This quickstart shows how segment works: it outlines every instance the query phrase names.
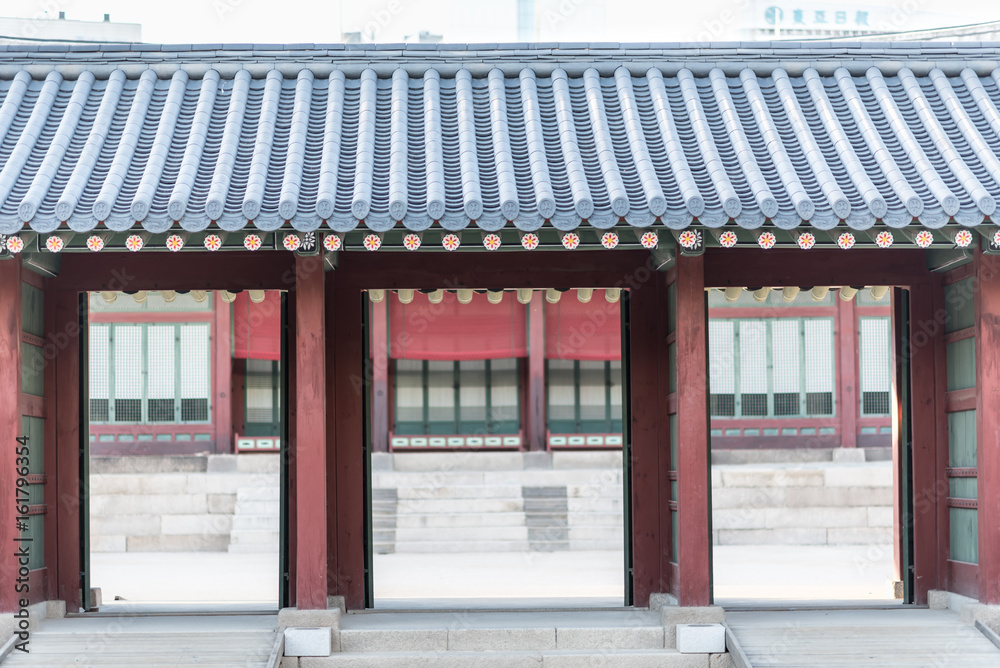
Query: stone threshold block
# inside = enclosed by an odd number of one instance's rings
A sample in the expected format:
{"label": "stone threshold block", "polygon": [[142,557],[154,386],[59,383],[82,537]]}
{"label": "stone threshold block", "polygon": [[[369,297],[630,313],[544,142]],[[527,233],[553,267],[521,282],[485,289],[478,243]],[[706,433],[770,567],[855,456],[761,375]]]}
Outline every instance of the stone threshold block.
{"label": "stone threshold block", "polygon": [[716,623],[712,624],[676,624],[676,647],[680,653],[689,654],[711,654],[724,653],[726,648],[725,637],[725,627],[721,624]]}
{"label": "stone threshold block", "polygon": [[328,627],[317,627],[313,628],[286,628],[284,634],[284,656],[307,657],[329,657],[332,653],[332,630]]}

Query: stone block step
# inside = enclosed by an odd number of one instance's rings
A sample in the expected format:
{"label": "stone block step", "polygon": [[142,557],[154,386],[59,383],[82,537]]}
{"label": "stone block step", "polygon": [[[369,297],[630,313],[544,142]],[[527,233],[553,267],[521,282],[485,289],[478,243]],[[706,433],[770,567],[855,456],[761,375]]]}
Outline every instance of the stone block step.
{"label": "stone block step", "polygon": [[524,526],[524,514],[517,512],[495,512],[493,513],[467,513],[449,514],[427,513],[406,513],[396,514],[395,519],[397,528],[445,527],[449,528],[472,527],[501,527]]}
{"label": "stone block step", "polygon": [[409,499],[462,499],[495,498],[515,499],[521,497],[521,487],[516,485],[451,485],[441,486],[422,485],[418,486],[402,486],[397,489],[398,499],[401,504]]}
{"label": "stone block step", "polygon": [[489,498],[469,499],[401,499],[398,504],[397,514],[402,515],[408,513],[472,513],[513,512],[523,511],[523,500],[519,497],[515,499],[493,499]]}
{"label": "stone block step", "polygon": [[240,515],[272,515],[277,516],[280,511],[280,505],[279,501],[237,501],[235,509],[235,514]]}
{"label": "stone block step", "polygon": [[341,629],[341,648],[343,652],[377,652],[440,651],[460,649],[474,649],[478,651],[531,650],[559,649],[564,650],[619,649],[663,649],[665,644],[664,629],[661,625],[649,626],[598,627],[584,628],[475,628],[471,629],[451,628],[401,628]]}
{"label": "stone block step", "polygon": [[278,515],[259,516],[255,515],[235,515],[232,520],[232,531],[237,532],[245,530],[267,530],[278,531],[280,527],[280,519]]}
{"label": "stone block step", "polygon": [[634,650],[561,650],[529,651],[521,650],[482,652],[467,651],[393,652],[370,652],[366,653],[344,652],[321,658],[300,658],[298,668],[468,668],[472,666],[476,668],[579,668],[583,666],[590,668],[709,668],[709,654],[680,654],[674,650],[660,649]]}
{"label": "stone block step", "polygon": [[237,501],[278,501],[280,497],[280,486],[276,484],[272,486],[238,487],[237,492]]}
{"label": "stone block step", "polygon": [[233,532],[230,536],[231,545],[248,544],[258,544],[277,543],[279,540],[279,531],[275,530],[242,530],[238,532]]}

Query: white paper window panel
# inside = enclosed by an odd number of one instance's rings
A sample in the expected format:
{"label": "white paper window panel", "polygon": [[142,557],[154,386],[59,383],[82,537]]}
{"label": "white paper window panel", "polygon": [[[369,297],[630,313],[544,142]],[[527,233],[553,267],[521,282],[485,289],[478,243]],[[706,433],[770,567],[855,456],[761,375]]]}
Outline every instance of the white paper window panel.
{"label": "white paper window panel", "polygon": [[175,360],[176,338],[176,327],[172,325],[150,325],[147,330],[147,372],[148,376],[147,395],[148,399],[174,399],[176,395],[175,385],[176,369]]}
{"label": "white paper window panel", "polygon": [[142,349],[143,327],[138,325],[116,325],[113,329],[114,353],[113,367],[114,379],[114,391],[116,399],[141,399],[143,382],[142,371],[143,364]]}
{"label": "white paper window panel", "polygon": [[796,393],[800,391],[801,379],[800,356],[800,347],[801,343],[799,319],[773,319],[771,323],[773,383],[773,392],[778,393]]}
{"label": "white paper window panel", "polygon": [[820,392],[832,392],[834,388],[834,344],[833,323],[831,319],[821,318],[804,319],[805,373],[805,391],[809,393]]}
{"label": "white paper window panel", "polygon": [[449,361],[429,361],[428,366],[428,396],[429,418],[433,421],[442,421],[453,420],[455,415],[454,378],[454,364]]}
{"label": "white paper window panel", "polygon": [[549,418],[558,420],[575,419],[575,401],[574,364],[573,360],[550,360],[547,362],[548,384],[547,390]]}
{"label": "white paper window panel", "polygon": [[501,359],[491,361],[491,405],[495,408],[504,409],[518,406],[518,391],[519,387],[516,360]]}
{"label": "white paper window panel", "polygon": [[257,360],[247,359],[246,364],[246,387],[247,421],[259,423],[271,423],[274,419],[274,412],[278,407],[274,406],[275,400],[272,373],[272,362],[265,360]]}
{"label": "white paper window panel", "polygon": [[89,351],[89,394],[91,399],[109,399],[109,343],[110,327],[106,325],[90,325],[90,338],[88,343]]}
{"label": "white paper window panel", "polygon": [[711,389],[713,393],[730,394],[735,393],[735,330],[734,321],[716,319],[709,321],[709,360]]}
{"label": "white paper window panel", "polygon": [[580,402],[582,419],[604,419],[606,415],[606,386],[605,367],[603,362],[580,361]]}
{"label": "white paper window panel", "polygon": [[209,399],[210,359],[209,325],[180,325],[180,367],[181,399]]}
{"label": "white paper window panel", "polygon": [[483,360],[476,361],[463,361],[459,363],[459,399],[461,410],[461,420],[486,420],[486,366]]}
{"label": "white paper window panel", "polygon": [[749,394],[767,393],[767,340],[766,333],[767,325],[766,321],[744,320],[739,322],[739,343],[740,393]]}
{"label": "white paper window panel", "polygon": [[889,391],[891,387],[892,362],[891,357],[890,322],[889,317],[863,317],[859,319],[860,338],[859,342],[860,359],[861,392]]}

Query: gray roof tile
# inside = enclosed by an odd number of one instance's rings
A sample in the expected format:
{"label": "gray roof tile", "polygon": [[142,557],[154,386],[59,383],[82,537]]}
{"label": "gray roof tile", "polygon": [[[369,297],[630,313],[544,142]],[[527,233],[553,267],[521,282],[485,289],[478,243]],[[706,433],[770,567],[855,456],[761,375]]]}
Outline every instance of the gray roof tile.
{"label": "gray roof tile", "polygon": [[994,213],[1000,182],[1000,44],[987,45],[818,43],[358,45],[275,44],[0,46],[0,234],[35,231],[143,228],[156,233],[176,224],[192,232],[214,223],[224,230],[328,227],[342,233],[361,225],[382,232],[399,223],[416,232],[430,227],[535,230],[546,222],[563,231],[584,224],[603,229],[624,220],[637,227],[737,224],[750,229],[761,225],[870,228],[878,219],[891,227],[981,223]]}

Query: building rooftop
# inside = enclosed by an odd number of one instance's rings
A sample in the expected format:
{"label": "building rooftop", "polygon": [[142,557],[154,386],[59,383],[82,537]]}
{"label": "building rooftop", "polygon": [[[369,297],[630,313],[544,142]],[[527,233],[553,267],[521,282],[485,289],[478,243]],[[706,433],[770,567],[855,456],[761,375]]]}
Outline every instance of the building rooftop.
{"label": "building rooftop", "polygon": [[837,43],[467,44],[0,45],[0,233],[111,230],[145,229],[150,232],[295,228],[301,232],[406,229],[558,229],[665,226],[676,231],[689,226],[828,230],[845,228],[975,226],[991,219],[1000,191],[1000,43]]}

